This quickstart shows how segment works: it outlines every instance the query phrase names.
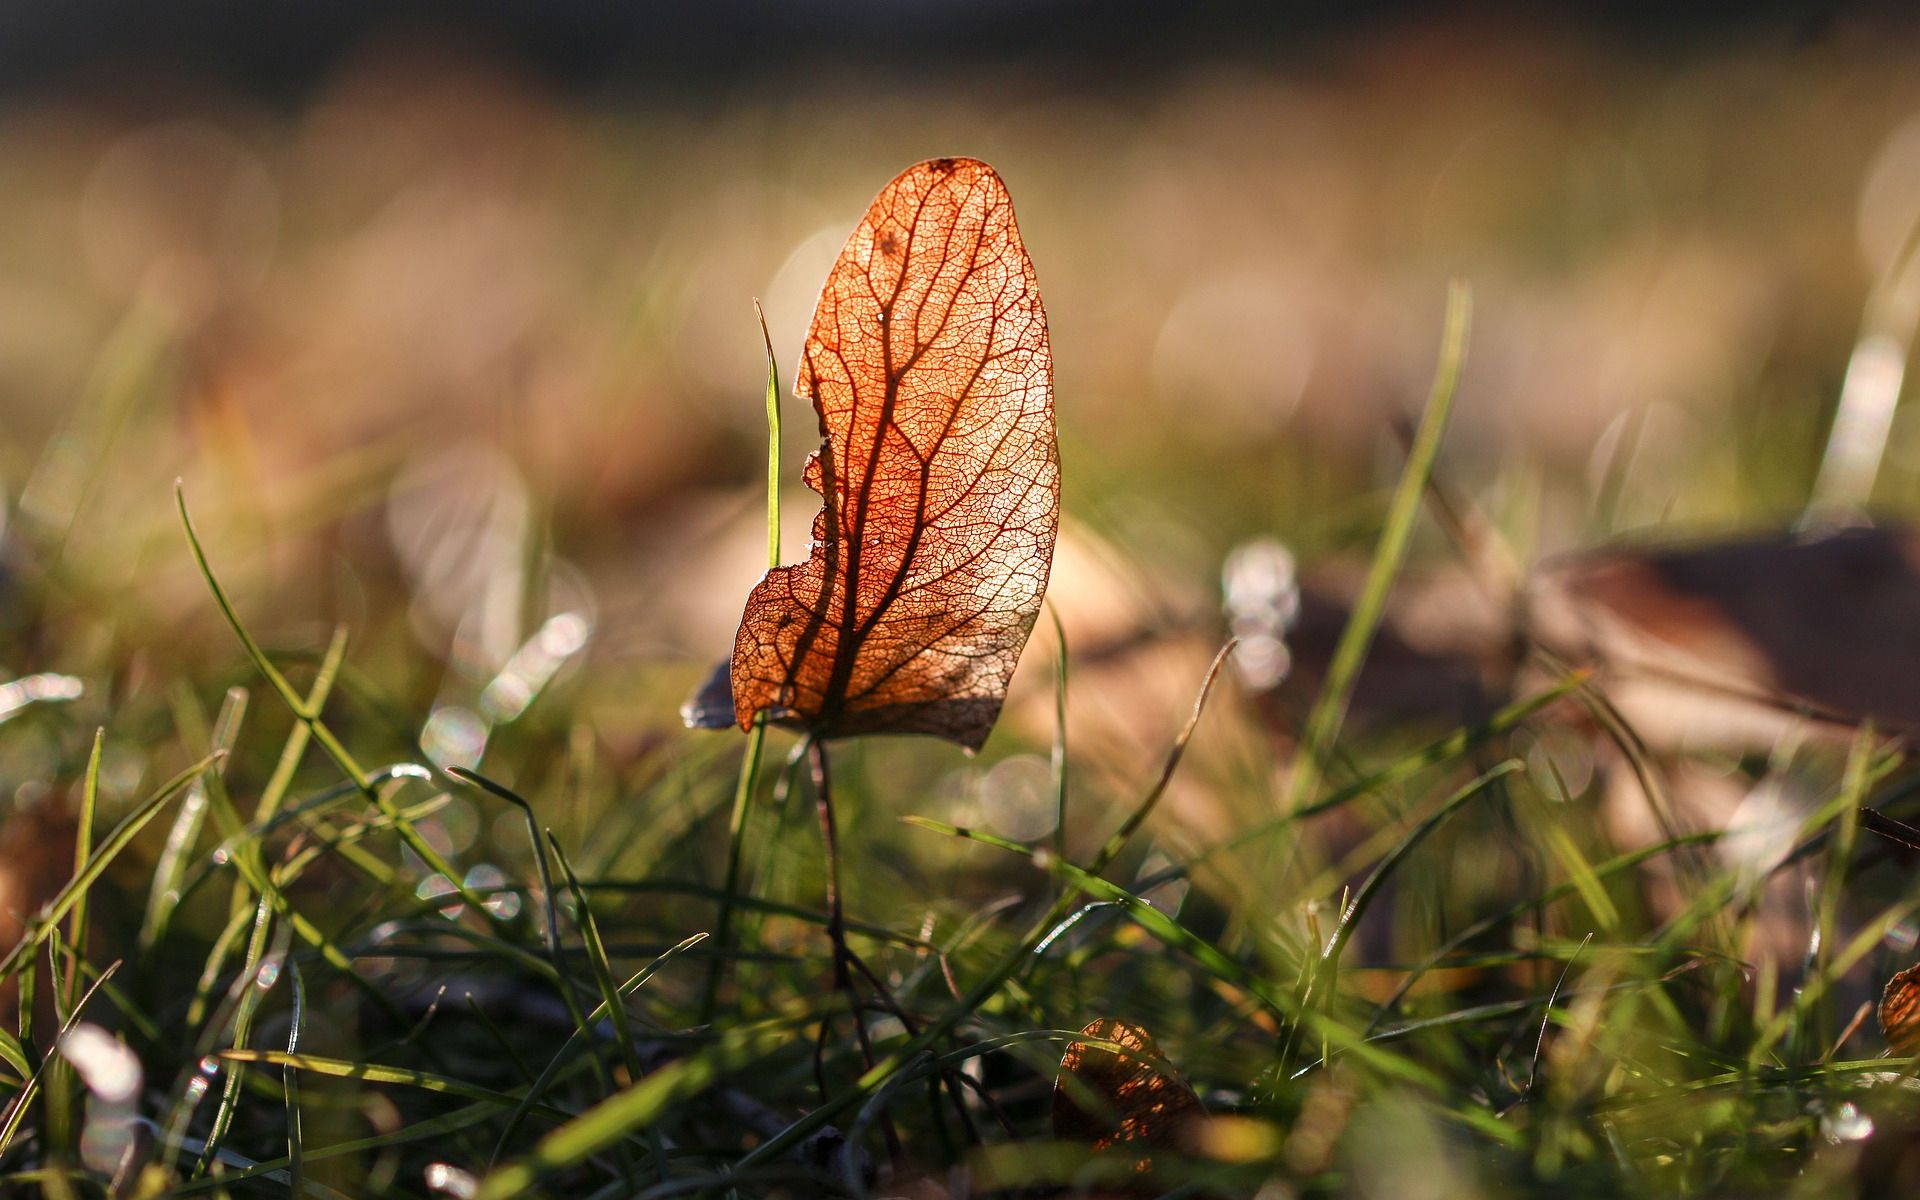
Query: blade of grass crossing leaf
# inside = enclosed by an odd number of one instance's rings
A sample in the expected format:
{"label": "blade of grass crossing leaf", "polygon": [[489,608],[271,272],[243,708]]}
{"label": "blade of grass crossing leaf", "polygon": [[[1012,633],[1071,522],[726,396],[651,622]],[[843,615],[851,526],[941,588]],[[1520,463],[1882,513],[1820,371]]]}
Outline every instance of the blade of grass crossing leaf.
{"label": "blade of grass crossing leaf", "polygon": [[1438,364],[1429,397],[1379,539],[1366,581],[1335,649],[1325,681],[1306,719],[1281,812],[1291,812],[1311,800],[1319,785],[1321,765],[1338,734],[1360,668],[1384,613],[1387,595],[1400,568],[1434,466],[1465,361],[1472,309],[1470,288],[1456,280],[1449,289]]}
{"label": "blade of grass crossing leaf", "polygon": [[768,433],[767,502],[767,558],[769,568],[779,567],[781,554],[780,503],[782,432],[782,418],[778,368],[763,309],[756,298],[754,306],[765,348],[767,372],[765,395],[765,409]]}
{"label": "blade of grass crossing leaf", "polygon": [[[715,949],[700,1010],[700,1021],[704,1024],[712,1019],[732,943],[732,928],[736,893],[739,886],[750,807],[760,768],[766,723],[764,712],[754,722],[738,775],[729,819],[728,852],[714,934]],[[765,344],[767,371],[765,402],[768,437],[767,501],[767,565],[770,570],[780,566],[780,491],[782,435],[779,381],[777,363],[761,305],[756,298],[755,309]]]}

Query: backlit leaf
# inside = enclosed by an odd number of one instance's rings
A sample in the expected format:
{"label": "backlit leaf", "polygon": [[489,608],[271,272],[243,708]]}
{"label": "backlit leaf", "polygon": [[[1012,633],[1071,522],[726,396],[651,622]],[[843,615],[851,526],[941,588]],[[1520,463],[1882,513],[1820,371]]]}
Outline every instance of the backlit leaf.
{"label": "backlit leaf", "polygon": [[1142,1027],[1112,1017],[1094,1020],[1081,1031],[1084,1036],[1125,1046],[1127,1053],[1084,1042],[1071,1042],[1062,1059],[1053,1099],[1053,1129],[1057,1138],[1088,1143],[1097,1151],[1122,1146],[1143,1150],[1180,1147],[1194,1124],[1206,1114],[1198,1098],[1186,1081],[1162,1059],[1151,1035]]}
{"label": "backlit leaf", "polygon": [[1920,964],[1895,974],[1886,985],[1878,1010],[1878,1016],[1886,1041],[1895,1054],[1905,1057],[1920,1052]]}
{"label": "backlit leaf", "polygon": [[859,223],[828,276],[807,337],[794,391],[818,412],[824,445],[807,464],[805,479],[824,498],[807,561],[773,570],[751,591],[729,670],[735,720],[745,729],[762,710],[828,738],[879,732],[932,734],[978,749],[991,728],[1046,589],[1058,519],[1058,468],[1052,404],[1052,367],[1044,309],[1005,186],[988,165],[971,159],[937,159],[912,167],[886,186]]}

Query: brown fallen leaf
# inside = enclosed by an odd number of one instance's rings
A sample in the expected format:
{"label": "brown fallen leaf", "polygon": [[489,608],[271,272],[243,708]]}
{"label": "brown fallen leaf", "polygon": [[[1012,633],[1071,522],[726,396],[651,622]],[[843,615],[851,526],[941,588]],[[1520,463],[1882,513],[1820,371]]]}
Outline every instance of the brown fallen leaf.
{"label": "brown fallen leaf", "polygon": [[1878,1007],[1879,1021],[1887,1043],[1897,1056],[1908,1057],[1920,1051],[1920,964],[1893,975],[1887,984]]}
{"label": "brown fallen leaf", "polygon": [[[1087,1143],[1096,1151],[1122,1146],[1143,1150],[1184,1148],[1196,1124],[1205,1117],[1205,1110],[1193,1089],[1161,1056],[1151,1035],[1142,1027],[1116,1018],[1099,1018],[1084,1027],[1081,1035],[1125,1046],[1126,1053],[1078,1040],[1070,1044],[1063,1056],[1053,1098],[1053,1125],[1056,1138]],[[1137,1167],[1146,1171],[1151,1161],[1143,1156]]]}
{"label": "brown fallen leaf", "polygon": [[794,391],[818,412],[824,446],[807,463],[805,481],[824,498],[807,561],[771,570],[748,597],[729,672],[735,720],[745,729],[762,710],[828,739],[867,733],[926,733],[977,749],[990,731],[1045,592],[1058,522],[1058,464],[1052,405],[1052,365],[1044,309],[1005,186],[990,166],[951,157],[914,165],[883,189],[853,233],[826,280],[806,342]]}
{"label": "brown fallen leaf", "polygon": [[1610,695],[1641,734],[1654,743],[1716,742],[1769,747],[1786,723],[1805,718],[1838,740],[1851,737],[1851,725],[1870,716],[1881,729],[1905,733],[1920,729],[1920,689],[1909,666],[1920,649],[1920,533],[1897,524],[1809,533],[1773,532],[1685,544],[1609,548],[1577,556],[1540,570],[1527,599],[1533,640],[1568,662],[1605,664]]}

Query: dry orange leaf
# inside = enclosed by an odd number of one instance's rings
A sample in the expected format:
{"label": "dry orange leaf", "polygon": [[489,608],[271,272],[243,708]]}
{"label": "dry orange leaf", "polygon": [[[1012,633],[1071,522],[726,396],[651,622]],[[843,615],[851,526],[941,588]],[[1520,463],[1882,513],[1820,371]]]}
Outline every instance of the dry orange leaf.
{"label": "dry orange leaf", "polygon": [[1081,1035],[1125,1046],[1127,1053],[1079,1041],[1071,1043],[1062,1058],[1053,1098],[1053,1127],[1057,1138],[1089,1143],[1097,1151],[1123,1145],[1140,1149],[1177,1148],[1205,1111],[1191,1086],[1163,1060],[1151,1035],[1140,1026],[1114,1018],[1100,1018],[1085,1026]]}
{"label": "dry orange leaf", "polygon": [[805,481],[824,498],[807,561],[771,570],[749,595],[730,663],[733,713],[743,729],[763,710],[827,738],[869,733],[927,733],[977,750],[991,729],[1045,592],[1058,522],[1058,463],[1052,404],[1052,366],[1045,314],[1006,188],[989,165],[949,157],[914,165],[882,189],[840,254],[816,307],[794,388],[818,412],[824,446],[807,463]]}
{"label": "dry orange leaf", "polygon": [[1920,1052],[1920,964],[1895,974],[1887,983],[1878,1008],[1878,1016],[1885,1039],[1896,1055],[1905,1057]]}

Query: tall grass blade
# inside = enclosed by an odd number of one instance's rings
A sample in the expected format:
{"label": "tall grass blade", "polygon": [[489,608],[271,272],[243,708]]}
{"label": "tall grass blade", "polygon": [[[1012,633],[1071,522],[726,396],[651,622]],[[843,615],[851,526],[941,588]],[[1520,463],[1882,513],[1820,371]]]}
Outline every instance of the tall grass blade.
{"label": "tall grass blade", "polygon": [[1290,813],[1308,802],[1318,790],[1324,763],[1338,735],[1361,666],[1385,612],[1386,598],[1401,566],[1437,456],[1465,362],[1472,307],[1470,288],[1456,280],[1449,289],[1438,363],[1428,400],[1380,536],[1366,581],[1334,651],[1323,686],[1304,723],[1295,762],[1280,811]]}

